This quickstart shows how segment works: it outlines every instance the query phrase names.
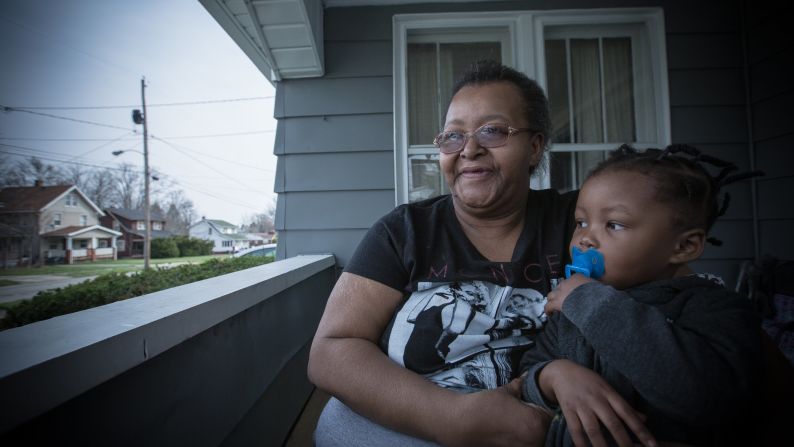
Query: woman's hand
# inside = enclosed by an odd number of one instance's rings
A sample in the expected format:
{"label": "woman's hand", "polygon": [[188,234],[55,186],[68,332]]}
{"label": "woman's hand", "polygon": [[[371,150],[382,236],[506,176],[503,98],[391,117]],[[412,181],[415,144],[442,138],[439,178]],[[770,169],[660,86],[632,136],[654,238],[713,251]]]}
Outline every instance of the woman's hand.
{"label": "woman's hand", "polygon": [[497,389],[457,395],[455,404],[449,407],[455,408],[451,420],[455,422],[451,426],[442,428],[443,432],[439,442],[444,445],[455,446],[540,446],[544,444],[546,431],[552,415],[540,407],[526,403],[520,400],[521,379],[516,379],[506,385]]}
{"label": "woman's hand", "polygon": [[555,360],[544,367],[540,374],[539,380],[542,391],[547,398],[558,403],[566,419],[569,431],[574,442],[578,447],[588,445],[588,440],[595,447],[608,445],[602,433],[601,425],[607,429],[619,446],[630,447],[634,445],[626,429],[630,429],[643,445],[653,447],[657,445],[653,436],[644,425],[644,416],[632,408],[604,379],[589,369],[568,360]]}
{"label": "woman's hand", "polygon": [[547,303],[544,308],[545,313],[549,315],[554,312],[560,311],[565,300],[574,289],[583,284],[594,281],[594,280],[584,275],[577,273],[562,281],[551,291],[547,294]]}

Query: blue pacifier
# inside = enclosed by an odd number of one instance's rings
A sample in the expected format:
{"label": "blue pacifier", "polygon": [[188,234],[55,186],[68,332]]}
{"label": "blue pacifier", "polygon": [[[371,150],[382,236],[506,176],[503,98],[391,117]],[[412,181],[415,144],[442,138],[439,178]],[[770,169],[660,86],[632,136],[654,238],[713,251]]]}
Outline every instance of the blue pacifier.
{"label": "blue pacifier", "polygon": [[565,268],[565,277],[568,278],[574,273],[579,273],[596,280],[605,274],[604,257],[600,252],[593,248],[583,251],[576,247],[572,248],[572,264],[567,264]]}

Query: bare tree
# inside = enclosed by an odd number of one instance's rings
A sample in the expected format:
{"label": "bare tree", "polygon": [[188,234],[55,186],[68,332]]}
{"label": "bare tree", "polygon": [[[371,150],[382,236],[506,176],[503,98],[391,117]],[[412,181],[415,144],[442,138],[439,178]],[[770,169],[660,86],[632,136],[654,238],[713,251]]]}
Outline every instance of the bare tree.
{"label": "bare tree", "polygon": [[264,212],[251,215],[243,218],[242,220],[243,224],[241,226],[243,231],[254,233],[266,233],[275,230],[275,220],[276,204],[275,197],[267,207]]}
{"label": "bare tree", "polygon": [[186,197],[183,191],[174,189],[167,194],[162,207],[166,209],[165,215],[168,222],[168,229],[175,234],[187,235],[189,227],[197,218],[197,213],[195,210],[193,202]]}
{"label": "bare tree", "polygon": [[112,204],[119,207],[129,209],[136,209],[142,202],[141,194],[142,188],[142,180],[139,168],[129,163],[121,163],[118,168],[115,175],[114,194],[113,200],[111,200]]}
{"label": "bare tree", "polygon": [[0,165],[2,186],[32,186],[36,180],[42,181],[44,185],[51,185],[64,184],[68,183],[62,170],[54,165],[47,164],[36,157],[32,157],[18,161],[14,164],[8,159],[4,157],[3,161]]}
{"label": "bare tree", "polygon": [[82,191],[101,209],[115,205],[114,201],[114,196],[116,180],[113,172],[107,169],[93,171],[90,175],[84,190],[81,186]]}

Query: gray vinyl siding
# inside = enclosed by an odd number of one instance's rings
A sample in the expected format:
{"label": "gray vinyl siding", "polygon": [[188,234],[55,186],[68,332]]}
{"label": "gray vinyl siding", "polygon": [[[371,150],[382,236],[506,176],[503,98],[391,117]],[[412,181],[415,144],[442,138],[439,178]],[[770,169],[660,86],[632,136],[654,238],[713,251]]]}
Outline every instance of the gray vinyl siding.
{"label": "gray vinyl siding", "polygon": [[[663,2],[603,0],[597,3],[582,1],[560,1],[423,4],[325,9],[324,25],[326,74],[323,78],[282,81],[277,87],[276,116],[279,120],[275,151],[279,158],[275,191],[279,193],[277,224],[280,238],[279,257],[331,251],[343,267],[369,225],[394,207],[392,18],[395,14],[466,11],[662,6],[665,13],[672,139],[676,143],[691,143],[705,152],[732,161],[745,170],[754,165],[783,176],[792,172],[781,160],[794,161],[794,150],[782,155],[781,146],[792,144],[791,109],[770,119],[765,116],[779,114],[791,100],[791,47],[755,57],[749,68],[757,97],[753,105],[756,160],[751,160],[746,93],[741,6],[739,2],[705,2],[675,1]],[[749,181],[725,189],[732,195],[729,211],[714,226],[713,235],[725,242],[722,247],[708,247],[702,259],[693,265],[696,269],[723,275],[729,284],[734,284],[741,263],[772,247],[783,247],[793,243],[773,244],[763,237],[757,249],[754,242],[753,190]],[[758,183],[760,230],[776,231],[791,223],[793,208],[780,205],[785,201],[775,188],[792,187],[790,179]],[[766,31],[753,38],[759,49],[775,36]],[[788,67],[785,74],[768,72]],[[763,22],[758,18],[753,26],[760,27]]]}

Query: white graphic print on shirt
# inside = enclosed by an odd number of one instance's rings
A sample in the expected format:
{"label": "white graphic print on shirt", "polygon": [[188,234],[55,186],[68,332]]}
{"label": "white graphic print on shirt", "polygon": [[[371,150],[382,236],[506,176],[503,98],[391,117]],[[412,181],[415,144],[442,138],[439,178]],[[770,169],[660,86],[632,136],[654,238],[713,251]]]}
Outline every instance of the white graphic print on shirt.
{"label": "white graphic print on shirt", "polygon": [[546,300],[538,291],[529,288],[521,289],[480,281],[448,283],[421,283],[418,290],[411,295],[396,316],[389,336],[388,353],[393,360],[413,370],[424,374],[439,385],[466,390],[495,388],[509,382],[512,372],[511,348],[529,345],[532,341],[529,337],[530,333],[542,327],[546,320],[543,310]]}

